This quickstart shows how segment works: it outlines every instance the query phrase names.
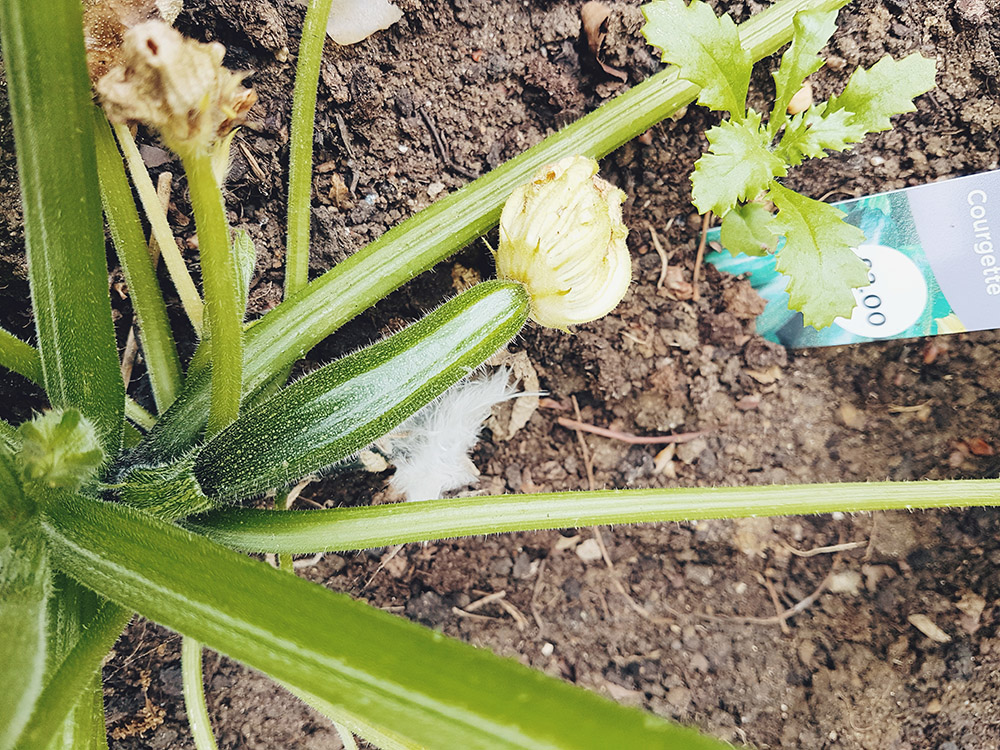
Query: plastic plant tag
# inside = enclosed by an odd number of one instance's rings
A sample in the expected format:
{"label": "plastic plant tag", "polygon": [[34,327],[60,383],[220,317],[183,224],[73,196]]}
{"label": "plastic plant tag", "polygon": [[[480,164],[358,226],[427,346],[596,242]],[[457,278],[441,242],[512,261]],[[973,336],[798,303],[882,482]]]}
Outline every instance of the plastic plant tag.
{"label": "plastic plant tag", "polygon": [[[846,215],[845,220],[863,231],[868,241],[854,251],[870,266],[870,285],[854,291],[858,303],[850,319],[838,318],[831,326],[818,330],[803,325],[802,314],[788,309],[786,279],[775,270],[775,256],[752,257],[723,250],[709,253],[705,259],[724,272],[747,275],[754,289],[768,302],[764,311],[757,319],[757,330],[765,338],[789,347],[814,347],[1000,328],[1000,233],[995,244],[991,234],[1000,231],[1000,170],[834,203]],[[707,240],[719,247],[720,229],[710,229]]]}

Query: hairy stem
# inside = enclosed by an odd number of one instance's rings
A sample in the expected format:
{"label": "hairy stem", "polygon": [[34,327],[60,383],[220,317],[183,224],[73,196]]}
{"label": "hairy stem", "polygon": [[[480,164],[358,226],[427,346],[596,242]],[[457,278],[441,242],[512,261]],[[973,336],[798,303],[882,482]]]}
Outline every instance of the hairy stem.
{"label": "hairy stem", "polygon": [[479,497],[323,510],[275,512],[249,509],[222,509],[191,520],[188,527],[228,546],[245,551],[275,553],[305,553],[362,549],[472,535],[599,525],[825,513],[1000,505],[1000,479],[905,482],[845,483],[829,484],[572,492]]}
{"label": "hairy stem", "polygon": [[206,301],[208,327],[212,351],[211,398],[207,424],[209,436],[216,433],[238,417],[242,392],[243,334],[242,320],[245,311],[238,279],[238,270],[232,250],[222,194],[214,175],[210,155],[202,153],[190,153],[181,157],[188,179],[192,205],[195,216]]}
{"label": "hairy stem", "polygon": [[310,0],[306,14],[300,42],[293,97],[289,151],[289,184],[288,188],[285,296],[289,296],[303,288],[308,281],[311,203],[313,137],[319,72],[326,33],[326,25],[333,0]]}
{"label": "hairy stem", "polygon": [[182,637],[181,659],[184,701],[189,723],[197,750],[217,750],[205,699],[202,663],[202,645],[192,638]]}

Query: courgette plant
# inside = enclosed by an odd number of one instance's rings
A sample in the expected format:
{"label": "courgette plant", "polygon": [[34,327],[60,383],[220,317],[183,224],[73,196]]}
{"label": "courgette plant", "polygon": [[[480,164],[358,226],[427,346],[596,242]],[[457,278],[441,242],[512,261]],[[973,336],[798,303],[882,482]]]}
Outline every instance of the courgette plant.
{"label": "courgette plant", "polygon": [[[201,344],[183,369],[122,159],[165,254],[173,241],[154,205],[128,129],[111,127],[91,99],[79,0],[0,0],[0,33],[17,149],[37,347],[0,332],[0,363],[43,386],[53,409],[18,427],[0,424],[0,748],[106,748],[99,672],[102,659],[135,611],[184,635],[182,654],[188,712],[199,748],[214,746],[203,703],[200,668],[201,643],[268,674],[344,728],[383,748],[718,748],[719,742],[549,678],[253,560],[242,550],[286,554],[370,547],[463,535],[586,525],[774,514],[996,504],[1000,490],[994,481],[566,493],[481,498],[307,512],[249,510],[233,504],[343,459],[389,430],[448,388],[517,333],[531,310],[531,300],[520,282],[488,281],[464,292],[404,331],[283,387],[290,367],[321,340],[397,287],[488,231],[509,194],[540,167],[576,153],[599,158],[698,97],[699,87],[668,69],[400,225],[310,283],[307,279],[313,118],[323,31],[332,0],[313,0],[308,7],[299,55],[291,130],[287,299],[260,319],[244,325],[246,237],[229,233],[214,164],[203,151],[178,149],[188,177],[202,260],[204,301],[175,258],[164,258]],[[104,217],[135,306],[157,412],[152,415],[128,397],[122,384],[108,293]],[[789,41],[798,11],[838,8],[844,0],[783,0],[739,27],[739,43],[755,61]]]}

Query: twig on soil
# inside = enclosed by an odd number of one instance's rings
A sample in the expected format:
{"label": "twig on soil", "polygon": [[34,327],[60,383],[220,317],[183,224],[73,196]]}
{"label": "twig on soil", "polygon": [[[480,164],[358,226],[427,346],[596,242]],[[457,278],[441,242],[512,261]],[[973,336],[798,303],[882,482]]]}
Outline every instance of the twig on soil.
{"label": "twig on soil", "polygon": [[694,302],[700,300],[698,283],[704,256],[707,239],[707,232],[710,226],[713,212],[709,211],[704,215],[702,225],[700,238],[694,267],[692,277],[693,298]]}
{"label": "twig on soil", "polygon": [[[576,431],[577,436],[581,451],[584,461],[589,491],[595,491],[595,486],[592,463],[589,450],[584,437],[580,411],[576,397],[573,395],[571,399],[575,414],[577,418],[575,421],[578,426],[573,427]],[[560,422],[564,418],[559,418]]]}
{"label": "twig on soil", "polygon": [[818,547],[808,550],[799,550],[795,548],[783,541],[779,542],[787,551],[796,556],[806,558],[823,554],[834,553],[856,549],[867,546],[869,542],[866,540],[862,541],[850,542],[833,545]]}
{"label": "twig on soil", "polygon": [[[765,577],[763,579],[764,585],[770,596],[775,609],[776,614],[779,616],[782,614],[783,610],[778,594],[772,582]],[[790,628],[785,620],[781,620],[780,625],[783,634],[790,634]]]}
{"label": "twig on soil", "polygon": [[455,162],[452,158],[445,142],[435,125],[433,119],[423,106],[416,108],[428,129],[437,147],[441,160],[444,165],[462,176],[471,179],[476,179],[479,175],[463,167]]}
{"label": "twig on soil", "polygon": [[[772,617],[763,618],[757,617],[723,616],[713,615],[697,612],[689,613],[690,615],[700,619],[718,622],[726,622],[748,624],[771,625],[783,623],[792,617],[801,613],[812,605],[826,589],[832,578],[838,563],[840,559],[835,559],[830,571],[812,593],[791,607]],[[677,615],[683,617],[684,613],[676,612]]]}
{"label": "twig on soil", "polygon": [[504,599],[506,596],[506,590],[492,593],[484,596],[472,602],[464,607],[464,611],[470,613],[474,612],[491,603]]}
{"label": "twig on soil", "polygon": [[[661,262],[661,268],[659,277],[656,286],[657,289],[662,288],[664,282],[667,274],[669,259],[662,245],[658,235],[655,229],[651,223],[647,221],[647,227],[651,236],[653,246]],[[672,217],[667,224],[664,231],[668,233],[674,222],[676,217]]]}
{"label": "twig on soil", "polygon": [[527,627],[528,623],[527,619],[516,606],[504,599],[500,599],[497,603],[514,619],[517,629],[523,632]]}
{"label": "twig on soil", "polygon": [[558,416],[557,423],[562,426],[581,432],[586,432],[608,438],[635,445],[650,445],[680,443],[688,442],[706,434],[706,431],[655,436],[640,436],[608,428],[603,428],[576,420]]}
{"label": "twig on soil", "polygon": [[500,619],[496,617],[471,613],[468,612],[456,606],[452,606],[452,612],[456,615],[468,619],[484,622]]}
{"label": "twig on soil", "polygon": [[535,583],[532,591],[532,595],[530,603],[530,610],[538,628],[540,637],[544,634],[545,628],[545,624],[541,617],[540,610],[537,601],[543,586],[542,579],[546,564],[546,559],[542,557],[538,570]]}
{"label": "twig on soil", "polygon": [[388,563],[401,551],[405,544],[399,544],[390,549],[388,554],[384,556],[376,570],[371,576],[365,584],[361,587],[360,591],[362,592],[367,589],[367,588]]}

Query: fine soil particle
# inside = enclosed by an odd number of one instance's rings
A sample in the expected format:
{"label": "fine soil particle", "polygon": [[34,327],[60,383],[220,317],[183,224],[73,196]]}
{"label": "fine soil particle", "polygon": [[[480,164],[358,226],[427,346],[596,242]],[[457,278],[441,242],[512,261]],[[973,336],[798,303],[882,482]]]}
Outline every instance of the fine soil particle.
{"label": "fine soil particle", "polygon": [[[304,577],[622,702],[686,723],[733,743],[761,748],[1000,749],[1000,517],[993,509],[940,512],[810,516],[542,532],[449,541],[325,557],[298,572]],[[788,353],[754,335],[759,302],[747,283],[705,267],[692,301],[692,271],[701,222],[691,214],[689,176],[715,116],[692,106],[604,160],[601,173],[626,191],[635,283],[615,313],[570,335],[529,326],[513,348],[526,352],[551,400],[568,406],[575,397],[583,421],[632,433],[705,431],[671,454],[588,435],[585,455],[574,432],[556,424],[559,410],[541,409],[508,441],[484,438],[475,454],[484,493],[567,490],[594,487],[677,487],[996,477],[1000,336],[991,332]],[[638,4],[611,2],[601,60],[628,81],[601,70],[580,40],[579,3],[454,0],[403,0],[404,20],[353,48],[327,44],[321,75],[315,146],[312,273],[318,274],[446,193],[453,191],[661,68],[640,37]],[[854,67],[918,51],[938,59],[938,86],[890,131],[797,170],[787,183],[808,195],[833,201],[997,168],[1000,31],[997,0],[860,0],[842,11],[826,67],[813,77],[818,98],[839,90]],[[184,33],[226,44],[230,67],[251,70],[260,101],[237,140],[228,187],[231,221],[249,231],[260,251],[249,306],[258,316],[280,301],[289,110],[303,7],[283,0],[192,0],[177,21]],[[178,637],[138,619],[118,643],[104,670],[111,748],[193,748],[181,698]],[[206,655],[205,682],[216,734],[222,748],[340,748],[331,726],[265,678],[214,654]],[[490,255],[479,243],[382,302],[311,353],[308,368],[396,329],[456,291],[456,280],[492,274]],[[26,288],[9,121],[0,122],[0,219],[5,229],[0,266],[8,291],[0,308],[5,324],[26,336]],[[345,477],[308,486],[302,502],[330,506],[387,501],[386,474]],[[193,227],[182,179],[169,214],[180,234],[190,239]],[[763,110],[773,92],[771,60],[756,71],[750,101]],[[502,590],[507,608],[493,602],[465,618],[460,610],[479,597]],[[656,286],[662,270],[648,227],[656,229],[669,259],[665,286]],[[737,0],[726,7],[739,21],[763,8],[762,2]],[[114,297],[123,340],[132,309],[125,293]],[[39,402],[35,390],[4,414],[18,419]],[[20,379],[7,377],[4,392],[24,393]],[[169,156],[155,171],[181,171]],[[798,552],[855,542],[810,556]],[[787,620],[775,614],[805,601]]]}

